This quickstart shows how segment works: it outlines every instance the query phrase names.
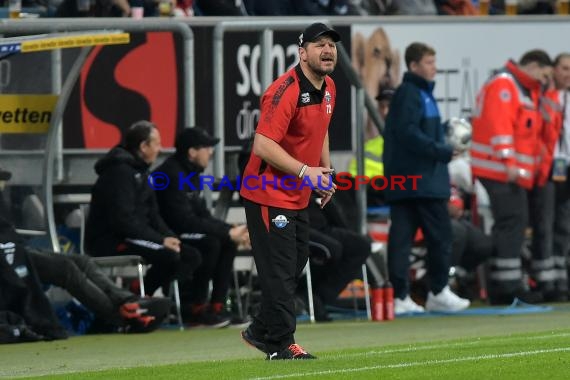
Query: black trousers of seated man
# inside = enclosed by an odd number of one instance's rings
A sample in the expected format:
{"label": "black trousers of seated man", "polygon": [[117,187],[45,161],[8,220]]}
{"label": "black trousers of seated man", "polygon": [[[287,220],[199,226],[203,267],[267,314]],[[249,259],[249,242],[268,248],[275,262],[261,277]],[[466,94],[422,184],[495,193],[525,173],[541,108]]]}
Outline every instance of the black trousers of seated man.
{"label": "black trousers of seated man", "polygon": [[147,271],[144,279],[145,283],[145,291],[147,295],[152,296],[159,287],[162,287],[164,294],[168,293],[169,285],[173,279],[177,279],[184,282],[192,278],[194,272],[202,263],[202,253],[196,249],[185,244],[181,244],[181,249],[179,253],[169,249],[160,244],[148,241],[128,239],[117,247],[116,255],[137,255],[143,257],[146,263],[151,265]]}
{"label": "black trousers of seated man", "polygon": [[331,257],[325,262],[321,266],[317,265],[311,266],[312,279],[314,292],[324,304],[333,304],[336,300],[338,295],[346,286],[351,281],[357,278],[361,278],[361,268],[371,252],[371,242],[365,237],[353,231],[343,228],[333,227],[329,227],[324,230],[310,229],[310,241],[323,245],[329,250]]}
{"label": "black trousers of seated man", "polygon": [[237,252],[237,246],[228,236],[221,239],[213,235],[199,234],[195,233],[193,234],[181,234],[181,240],[186,244],[199,250],[202,254],[202,263],[196,270],[191,280],[184,283],[181,288],[181,297],[185,305],[204,305],[208,303],[209,289],[209,282],[212,281],[212,292],[210,296],[210,304],[221,304],[225,303],[232,277],[233,262]]}
{"label": "black trousers of seated man", "polygon": [[116,325],[121,325],[123,320],[119,313],[119,307],[125,303],[137,300],[139,298],[129,291],[118,287],[112,282],[88,256],[73,254],[68,255],[42,252],[28,249],[28,255],[34,266],[42,283],[58,286],[66,290],[86,307],[106,322]]}
{"label": "black trousers of seated man", "polygon": [[264,206],[244,200],[248,228],[254,257],[262,291],[261,309],[254,317],[249,329],[256,338],[266,343],[268,352],[278,352],[295,342],[294,335],[296,328],[295,293],[300,276],[307,262],[309,253],[309,222],[307,209],[293,210]]}
{"label": "black trousers of seated man", "polygon": [[453,266],[460,266],[468,272],[474,272],[480,264],[484,264],[491,256],[493,251],[493,242],[491,237],[487,235],[479,228],[473,225],[470,221],[463,219],[452,219],[452,233],[453,237],[452,244],[452,253],[450,263]]}

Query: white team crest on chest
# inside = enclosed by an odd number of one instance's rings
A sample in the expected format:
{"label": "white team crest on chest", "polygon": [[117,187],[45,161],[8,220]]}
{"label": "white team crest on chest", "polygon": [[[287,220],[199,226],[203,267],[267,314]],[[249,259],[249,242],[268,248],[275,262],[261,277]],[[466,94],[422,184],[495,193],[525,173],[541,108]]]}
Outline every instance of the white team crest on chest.
{"label": "white team crest on chest", "polygon": [[286,217],[287,216],[281,215],[277,215],[272,221],[277,228],[285,228],[289,222]]}

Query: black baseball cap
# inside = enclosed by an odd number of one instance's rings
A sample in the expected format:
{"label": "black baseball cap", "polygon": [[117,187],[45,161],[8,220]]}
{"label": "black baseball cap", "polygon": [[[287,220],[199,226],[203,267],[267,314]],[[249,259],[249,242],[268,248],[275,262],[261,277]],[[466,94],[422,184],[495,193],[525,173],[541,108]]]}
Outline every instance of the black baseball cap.
{"label": "black baseball cap", "polygon": [[304,43],[313,42],[323,35],[327,35],[331,37],[335,43],[336,42],[340,41],[340,35],[334,30],[326,25],[322,23],[313,23],[304,30],[299,37],[299,46],[302,47]]}
{"label": "black baseball cap", "polygon": [[219,143],[220,139],[212,136],[204,129],[196,126],[197,127],[189,127],[180,132],[176,139],[175,145],[177,152],[185,153],[189,148],[193,148],[212,147]]}
{"label": "black baseball cap", "polygon": [[395,92],[395,89],[390,87],[386,88],[380,88],[378,94],[375,99],[378,101],[391,100]]}

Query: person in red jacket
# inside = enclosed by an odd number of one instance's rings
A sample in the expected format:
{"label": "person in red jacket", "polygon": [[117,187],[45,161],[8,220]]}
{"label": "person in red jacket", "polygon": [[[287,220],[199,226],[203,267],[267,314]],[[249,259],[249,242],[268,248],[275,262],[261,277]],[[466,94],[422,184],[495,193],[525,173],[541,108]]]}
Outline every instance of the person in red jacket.
{"label": "person in red jacket", "polygon": [[545,93],[541,107],[545,120],[544,127],[545,149],[548,154],[542,162],[538,183],[542,188],[543,200],[534,207],[539,213],[540,218],[533,227],[533,240],[531,270],[532,277],[536,282],[538,287],[544,294],[545,300],[553,302],[568,300],[567,256],[570,245],[570,194],[568,187],[568,168],[570,145],[568,101],[568,93],[570,86],[570,53],[561,53],[554,59],[553,82],[554,87]]}
{"label": "person in red jacket", "polygon": [[522,280],[521,252],[528,220],[528,206],[527,193],[535,184],[538,167],[536,163],[540,152],[537,147],[541,145],[542,119],[538,108],[541,89],[541,82],[551,69],[552,62],[548,54],[541,50],[532,50],[525,53],[517,64],[511,60],[482,87],[477,99],[477,105],[472,119],[473,133],[471,151],[473,176],[479,179],[489,194],[494,221],[492,233],[494,248],[490,271],[489,298],[492,304],[510,304],[515,297],[527,302],[538,302],[542,300],[541,294],[527,291]]}
{"label": "person in red jacket", "polygon": [[[556,278],[555,263],[553,255],[553,232],[555,197],[555,188],[551,178],[558,175],[560,163],[553,164],[554,151],[560,135],[562,120],[562,107],[560,103],[560,91],[555,88],[551,74],[544,86],[544,91],[541,95],[539,103],[539,109],[542,119],[542,130],[540,135],[541,139],[537,146],[538,152],[536,185],[529,194],[530,222],[532,229],[532,236],[530,274],[536,285],[536,290],[540,291],[545,301],[554,301],[563,300],[564,293],[560,295],[555,285]],[[562,170],[565,176],[566,165],[563,161]]]}
{"label": "person in red jacket", "polygon": [[553,226],[553,254],[556,277],[555,283],[560,299],[564,299],[564,295],[570,297],[568,290],[568,258],[570,243],[570,190],[569,183],[570,145],[570,52],[563,52],[556,57],[554,63],[554,81],[560,95],[559,101],[562,106],[562,125],[559,138],[555,145],[554,159],[557,165],[564,167],[562,171],[551,177],[555,187],[555,208]]}

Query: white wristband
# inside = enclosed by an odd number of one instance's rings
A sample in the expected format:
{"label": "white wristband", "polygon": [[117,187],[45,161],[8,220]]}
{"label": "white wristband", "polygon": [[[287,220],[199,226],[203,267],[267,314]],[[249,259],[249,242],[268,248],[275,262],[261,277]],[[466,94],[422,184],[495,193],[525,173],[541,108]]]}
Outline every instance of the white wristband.
{"label": "white wristband", "polygon": [[301,179],[303,178],[304,174],[308,167],[308,165],[304,164],[300,171],[298,175],[298,178]]}

